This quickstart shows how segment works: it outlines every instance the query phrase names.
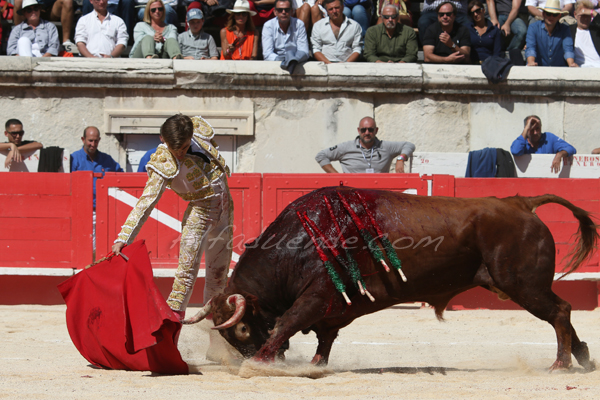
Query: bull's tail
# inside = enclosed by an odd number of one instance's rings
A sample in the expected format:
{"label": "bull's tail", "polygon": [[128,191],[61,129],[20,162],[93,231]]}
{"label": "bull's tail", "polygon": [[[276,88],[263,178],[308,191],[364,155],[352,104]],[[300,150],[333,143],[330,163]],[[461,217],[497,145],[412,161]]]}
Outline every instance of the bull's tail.
{"label": "bull's tail", "polygon": [[597,246],[600,236],[597,231],[598,227],[590,217],[591,213],[574,205],[565,199],[555,195],[548,194],[541,196],[524,198],[528,204],[530,211],[534,212],[536,208],[545,204],[552,203],[558,204],[570,210],[579,222],[578,230],[575,235],[576,239],[575,245],[565,257],[569,259],[567,264],[563,269],[564,274],[559,279],[563,278],[569,274],[577,270],[593,253]]}

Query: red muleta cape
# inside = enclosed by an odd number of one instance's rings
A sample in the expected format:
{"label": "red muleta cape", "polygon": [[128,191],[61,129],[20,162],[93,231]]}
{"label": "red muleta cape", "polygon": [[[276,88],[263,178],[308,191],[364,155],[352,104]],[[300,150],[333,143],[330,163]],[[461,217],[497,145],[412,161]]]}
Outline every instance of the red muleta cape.
{"label": "red muleta cape", "polygon": [[150,371],[165,374],[188,374],[188,366],[183,360],[177,348],[177,341],[182,325],[167,304],[154,282],[151,264],[143,239],[125,247],[122,252],[130,261],[116,255],[80,272],[57,286],[67,305],[66,318],[68,331],[74,344],[84,358],[94,365],[102,368],[141,371]]}

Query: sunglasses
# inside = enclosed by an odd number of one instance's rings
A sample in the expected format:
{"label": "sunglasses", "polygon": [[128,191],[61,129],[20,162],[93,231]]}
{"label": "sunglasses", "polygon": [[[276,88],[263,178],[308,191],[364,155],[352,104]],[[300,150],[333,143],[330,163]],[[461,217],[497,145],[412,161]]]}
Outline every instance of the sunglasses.
{"label": "sunglasses", "polygon": [[164,9],[163,7],[158,7],[156,8],[152,8],[150,9],[151,13],[154,13],[158,11],[163,13]]}
{"label": "sunglasses", "polygon": [[24,9],[23,10],[24,13],[30,13],[34,11],[40,11],[41,9],[41,7],[37,5],[33,6],[31,6]]}
{"label": "sunglasses", "polygon": [[12,131],[7,131],[7,133],[11,134],[13,136],[20,136],[24,135],[24,131],[22,130],[20,131],[16,131],[10,132]]}
{"label": "sunglasses", "polygon": [[478,8],[476,9],[471,11],[471,14],[478,14],[483,12],[483,9],[482,8]]}
{"label": "sunglasses", "polygon": [[363,133],[365,133],[367,130],[369,133],[373,133],[375,130],[376,129],[372,127],[366,128],[362,127],[364,128],[360,128],[360,132]]}
{"label": "sunglasses", "polygon": [[290,13],[291,11],[291,7],[283,8],[277,8],[276,6],[275,10],[279,13],[284,13],[282,12]]}
{"label": "sunglasses", "polygon": [[556,13],[551,13],[544,11],[544,15],[551,17],[558,17],[562,14]]}
{"label": "sunglasses", "polygon": [[394,15],[381,15],[382,19],[394,19],[398,17],[398,14]]}
{"label": "sunglasses", "polygon": [[455,14],[453,13],[455,12],[438,12],[438,16],[440,17],[444,17],[445,16],[449,17]]}

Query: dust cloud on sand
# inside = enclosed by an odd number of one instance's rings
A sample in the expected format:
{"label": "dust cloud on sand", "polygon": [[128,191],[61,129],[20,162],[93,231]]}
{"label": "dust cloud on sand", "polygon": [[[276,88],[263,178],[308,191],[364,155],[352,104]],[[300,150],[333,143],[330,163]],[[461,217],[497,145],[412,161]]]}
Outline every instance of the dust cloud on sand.
{"label": "dust cloud on sand", "polygon": [[[586,373],[573,359],[574,367],[570,372],[548,374],[548,367],[554,362],[556,354],[556,338],[552,327],[523,311],[447,311],[446,322],[437,322],[432,310],[396,307],[363,317],[342,330],[333,347],[329,365],[324,369],[309,364],[317,347],[317,336],[298,334],[292,338],[285,362],[267,366],[239,359],[231,350],[221,349],[210,358],[221,357],[222,364],[207,360],[209,322],[183,327],[179,347],[192,372],[189,376],[163,376],[145,372],[112,371],[93,368],[79,354],[71,342],[65,326],[65,306],[0,306],[0,399],[167,399],[171,398],[216,399],[366,399],[600,399],[600,371]],[[588,343],[592,357],[600,360],[600,311],[573,311],[572,320],[579,337]]]}

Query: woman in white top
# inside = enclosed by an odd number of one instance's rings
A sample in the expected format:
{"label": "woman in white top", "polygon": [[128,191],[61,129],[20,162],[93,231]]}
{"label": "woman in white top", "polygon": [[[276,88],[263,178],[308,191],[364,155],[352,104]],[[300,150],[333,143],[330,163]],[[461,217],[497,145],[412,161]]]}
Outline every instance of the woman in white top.
{"label": "woman in white top", "polygon": [[182,58],[178,40],[177,28],[173,25],[165,23],[165,7],[162,0],[149,0],[146,6],[144,14],[144,21],[137,23],[134,29],[134,44],[130,53],[130,57],[135,58],[167,58],[178,59]]}

